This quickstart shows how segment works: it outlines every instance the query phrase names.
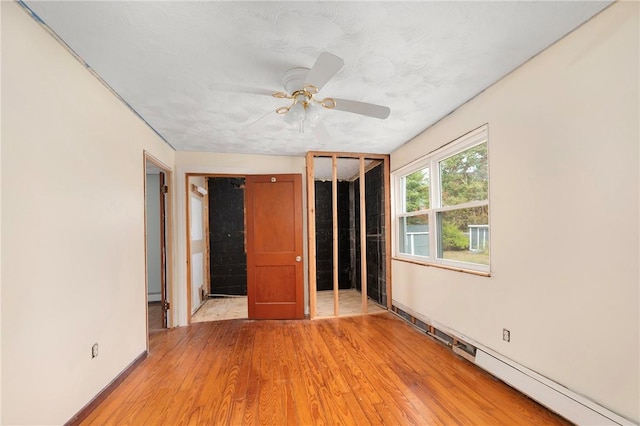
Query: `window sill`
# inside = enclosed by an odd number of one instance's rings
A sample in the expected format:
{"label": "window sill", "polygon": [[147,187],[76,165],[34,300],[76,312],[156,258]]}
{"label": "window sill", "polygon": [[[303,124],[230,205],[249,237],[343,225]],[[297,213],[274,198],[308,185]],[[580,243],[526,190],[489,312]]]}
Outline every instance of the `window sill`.
{"label": "window sill", "polygon": [[491,272],[486,272],[456,267],[445,265],[419,261],[402,258],[396,257],[392,257],[392,260],[424,266],[428,267],[432,267],[440,269],[444,269],[454,271],[485,277],[491,277]]}

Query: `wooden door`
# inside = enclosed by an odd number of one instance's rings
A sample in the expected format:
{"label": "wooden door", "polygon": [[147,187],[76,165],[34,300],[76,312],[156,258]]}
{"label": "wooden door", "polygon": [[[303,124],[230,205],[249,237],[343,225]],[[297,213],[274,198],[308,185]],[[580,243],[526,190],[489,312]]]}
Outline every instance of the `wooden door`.
{"label": "wooden door", "polygon": [[246,206],[248,315],[250,319],[298,319],[304,317],[303,305],[302,210],[301,175],[290,174],[283,175],[247,176],[245,187]]}

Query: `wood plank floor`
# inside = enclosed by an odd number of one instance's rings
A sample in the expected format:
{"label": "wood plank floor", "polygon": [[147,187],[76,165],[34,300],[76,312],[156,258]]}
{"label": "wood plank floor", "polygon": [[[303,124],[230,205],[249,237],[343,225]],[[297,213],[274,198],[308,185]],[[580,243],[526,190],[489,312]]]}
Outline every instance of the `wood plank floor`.
{"label": "wood plank floor", "polygon": [[235,425],[248,424],[294,425],[443,424],[490,425],[569,424],[557,416],[461,358],[391,314],[381,314],[328,319],[292,321],[259,321],[235,320],[195,324],[152,334],[150,356],[82,423],[89,425]]}
{"label": "wood plank floor", "polygon": [[[191,321],[193,323],[199,322],[218,321],[232,319],[248,319],[248,307],[247,296],[236,296],[234,297],[221,297],[208,299],[193,315]],[[362,296],[360,292],[354,289],[339,290],[339,316],[343,316],[360,315],[362,310]],[[333,291],[317,291],[317,310],[316,315],[319,317],[334,317],[334,306]],[[383,312],[387,310],[371,299],[368,299],[368,313]]]}
{"label": "wood plank floor", "polygon": [[[362,293],[354,289],[344,289],[339,291],[339,316],[361,315],[362,311]],[[334,293],[331,289],[327,291],[318,291],[316,294],[316,317],[334,317]],[[368,313],[383,312],[387,310],[370,298],[367,300]]]}
{"label": "wood plank floor", "polygon": [[163,321],[162,314],[163,316],[162,306],[160,302],[149,302],[148,305],[148,327],[149,333],[151,333],[163,330]]}

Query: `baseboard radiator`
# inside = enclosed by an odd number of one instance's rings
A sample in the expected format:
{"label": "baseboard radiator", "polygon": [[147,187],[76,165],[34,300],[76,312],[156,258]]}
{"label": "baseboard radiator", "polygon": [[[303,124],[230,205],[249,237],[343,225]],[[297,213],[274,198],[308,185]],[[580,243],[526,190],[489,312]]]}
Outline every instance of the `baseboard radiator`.
{"label": "baseboard radiator", "polygon": [[619,425],[632,426],[637,424],[629,420],[543,376],[503,356],[440,324],[412,311],[394,300],[392,310],[400,317],[443,344],[451,348],[453,352],[483,369],[502,381],[570,421],[579,425]]}

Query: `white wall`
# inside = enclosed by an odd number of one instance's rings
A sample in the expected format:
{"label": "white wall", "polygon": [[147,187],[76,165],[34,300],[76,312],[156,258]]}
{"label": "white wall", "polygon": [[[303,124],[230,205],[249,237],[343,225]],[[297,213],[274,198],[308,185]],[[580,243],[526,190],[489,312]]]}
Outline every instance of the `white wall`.
{"label": "white wall", "polygon": [[[637,1],[615,4],[395,152],[391,156],[392,171],[485,123],[489,124],[491,261],[491,278],[393,261],[393,299],[417,312],[460,333],[636,422],[639,417],[639,226],[639,33]],[[502,341],[502,328],[511,330],[511,343]]]}
{"label": "white wall", "polygon": [[232,154],[223,154],[192,152],[175,152],[177,200],[177,221],[178,225],[176,241],[177,247],[177,258],[176,265],[178,278],[173,290],[177,293],[178,308],[174,314],[177,325],[186,325],[188,320],[186,285],[187,275],[186,268],[186,219],[185,192],[186,173],[201,173],[241,175],[278,174],[288,174],[293,173],[302,174],[303,184],[303,231],[305,266],[304,270],[305,278],[305,312],[308,313],[308,306],[307,251],[306,196],[305,161],[304,157]]}
{"label": "white wall", "polygon": [[[61,424],[67,421],[94,396],[146,349],[144,229],[144,149],[167,165],[173,165],[173,151],[15,2],[1,2],[2,14],[2,242],[2,424]],[[90,355],[93,342],[100,344],[100,355],[92,360]]]}
{"label": "white wall", "polygon": [[146,174],[146,224],[147,230],[146,234],[147,266],[147,287],[148,301],[161,301],[161,276],[162,272],[161,259],[161,246],[160,235],[161,231],[160,224],[160,209],[159,174]]}

